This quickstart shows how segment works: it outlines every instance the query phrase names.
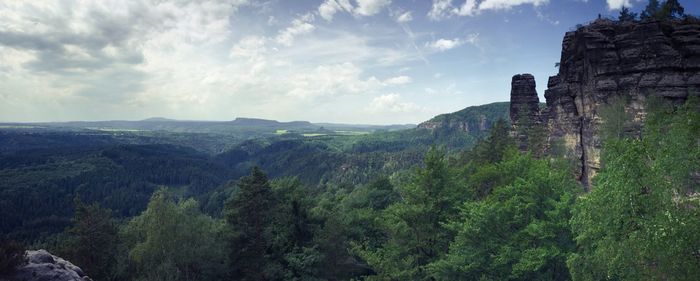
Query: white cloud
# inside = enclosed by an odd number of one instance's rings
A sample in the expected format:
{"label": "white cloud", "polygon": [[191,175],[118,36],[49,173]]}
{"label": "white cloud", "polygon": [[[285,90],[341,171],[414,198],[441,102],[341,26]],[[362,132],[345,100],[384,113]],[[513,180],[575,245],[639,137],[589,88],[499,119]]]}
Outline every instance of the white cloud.
{"label": "white cloud", "polygon": [[381,83],[375,76],[362,79],[362,69],[351,63],[342,63],[344,64],[324,65],[317,66],[313,71],[301,72],[290,77],[291,89],[287,94],[293,97],[305,99],[324,96],[325,97],[331,96],[361,94],[374,92],[382,87]]}
{"label": "white cloud", "polygon": [[332,21],[335,14],[342,11],[351,13],[354,16],[360,17],[363,16],[370,16],[378,14],[383,9],[391,4],[391,0],[356,0],[357,6],[355,6],[348,0],[325,0],[317,9],[320,16],[327,21]]}
{"label": "white cloud", "polygon": [[383,95],[373,98],[369,105],[364,109],[371,113],[409,113],[423,110],[422,108],[416,104],[412,102],[404,102],[399,95],[394,93]]}
{"label": "white cloud", "polygon": [[318,8],[318,12],[321,17],[327,21],[331,21],[336,13],[340,11],[352,12],[354,8],[352,4],[347,0],[325,0]]}
{"label": "white cloud", "polygon": [[412,82],[412,78],[408,76],[402,75],[400,76],[393,77],[385,80],[384,81],[385,84],[394,85],[400,85],[407,84]]}
{"label": "white cloud", "polygon": [[314,25],[309,22],[313,22],[313,15],[307,14],[296,18],[293,20],[290,26],[285,29],[280,31],[275,40],[280,44],[287,46],[291,46],[293,43],[296,36],[302,35],[310,33],[315,29]]}
{"label": "white cloud", "polygon": [[[535,6],[535,7],[548,4],[550,0],[484,0],[480,1],[474,0],[463,0],[462,4],[457,7],[453,6],[453,0],[433,0],[432,3],[431,9],[428,13],[428,17],[432,20],[440,20],[454,16],[474,16],[479,14],[480,12],[488,10],[507,10],[513,7],[521,5],[528,4]],[[617,0],[619,1],[630,1],[628,0]],[[608,0],[611,1],[617,1],[615,0]]]}
{"label": "white cloud", "polygon": [[426,47],[435,51],[440,51],[440,52],[449,50],[458,47],[463,44],[464,44],[464,42],[458,38],[453,38],[455,39],[439,39],[435,41],[429,42],[426,43]]}
{"label": "white cloud", "polygon": [[396,21],[400,23],[404,23],[412,21],[413,19],[411,11],[408,11],[400,14],[396,17]]}
{"label": "white cloud", "polygon": [[433,20],[439,20],[450,16],[451,11],[452,12],[453,8],[452,4],[452,0],[433,0],[432,4],[431,9],[428,13],[428,17]]}
{"label": "white cloud", "polygon": [[515,6],[526,4],[531,4],[535,6],[540,6],[549,3],[549,0],[485,0],[479,4],[479,10],[504,10],[509,9]]}
{"label": "white cloud", "polygon": [[378,13],[385,7],[391,4],[391,0],[357,0],[358,5],[354,12],[358,15],[365,16],[369,16],[374,15]]}
{"label": "white cloud", "polygon": [[632,4],[630,0],[607,0],[607,5],[609,10],[618,10],[622,8],[623,6],[626,7],[632,7]]}
{"label": "white cloud", "polygon": [[457,15],[462,16],[472,16],[478,13],[476,0],[466,0],[459,8],[455,8],[452,12]]}

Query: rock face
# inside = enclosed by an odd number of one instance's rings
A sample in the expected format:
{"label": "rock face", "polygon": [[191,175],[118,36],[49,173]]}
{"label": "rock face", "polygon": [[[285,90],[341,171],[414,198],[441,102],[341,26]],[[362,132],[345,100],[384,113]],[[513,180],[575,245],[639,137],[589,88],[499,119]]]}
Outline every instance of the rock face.
{"label": "rock face", "polygon": [[[598,20],[568,33],[564,37],[558,74],[549,78],[548,85],[545,95],[547,107],[541,111],[527,105],[529,101],[524,98],[520,87],[512,93],[511,100],[532,111],[526,114],[533,116],[539,115],[543,125],[548,133],[548,143],[562,143],[572,157],[579,160],[579,180],[587,187],[590,179],[599,168],[601,143],[598,130],[602,121],[599,113],[601,108],[613,99],[626,101],[625,111],[632,117],[632,126],[638,133],[644,120],[646,100],[652,95],[676,102],[682,102],[690,95],[700,95],[700,23],[673,21],[614,22],[609,20]],[[518,113],[511,112],[511,118],[519,118]]]}
{"label": "rock face", "polygon": [[53,255],[45,250],[30,251],[27,251],[27,264],[17,269],[13,275],[5,279],[0,276],[0,281],[88,281],[92,280],[85,275],[80,268],[61,258]]}
{"label": "rock face", "polygon": [[530,74],[517,74],[512,77],[510,98],[510,115],[512,127],[512,134],[516,139],[521,150],[527,150],[527,140],[528,136],[526,132],[528,127],[541,124],[539,108],[539,98],[536,89],[536,84],[534,76]]}

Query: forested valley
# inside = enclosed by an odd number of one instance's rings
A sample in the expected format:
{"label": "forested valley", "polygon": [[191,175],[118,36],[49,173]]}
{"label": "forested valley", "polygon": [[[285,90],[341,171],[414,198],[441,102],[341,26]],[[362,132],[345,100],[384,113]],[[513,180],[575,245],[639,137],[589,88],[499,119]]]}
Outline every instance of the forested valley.
{"label": "forested valley", "polygon": [[[681,107],[659,105],[650,112],[641,135],[625,134],[625,114],[611,105],[606,117],[618,120],[603,127],[602,167],[587,194],[572,175],[573,163],[560,155],[542,155],[518,150],[506,121],[496,121],[488,134],[468,149],[458,150],[439,145],[430,147],[420,165],[403,172],[372,174],[366,184],[309,184],[303,167],[290,170],[300,174],[269,177],[259,166],[246,167],[246,173],[238,180],[223,182],[232,172],[188,149],[171,146],[115,146],[88,157],[67,150],[65,159],[90,159],[95,162],[59,162],[61,169],[37,177],[48,180],[51,173],[65,173],[112,158],[113,163],[127,163],[114,174],[95,173],[66,180],[65,185],[76,185],[71,198],[48,193],[35,204],[16,193],[3,193],[4,228],[27,216],[53,208],[56,217],[47,217],[32,223],[45,229],[23,226],[3,238],[2,255],[7,258],[23,247],[46,249],[80,266],[94,280],[563,280],[693,280],[699,275],[700,207],[696,197],[700,154],[697,138],[700,133],[700,117],[697,99],[690,99]],[[100,189],[85,189],[76,183],[105,178],[126,189],[114,194],[109,184]],[[148,156],[131,163],[135,154]],[[61,188],[50,188],[42,192],[61,192]],[[71,214],[72,218],[66,222],[59,216]],[[32,209],[23,209],[21,204],[34,204]],[[303,163],[301,159],[283,165]],[[12,261],[2,260],[4,268]],[[179,185],[190,182],[188,189]],[[192,187],[206,188],[207,193]],[[137,207],[143,201],[144,211]]]}

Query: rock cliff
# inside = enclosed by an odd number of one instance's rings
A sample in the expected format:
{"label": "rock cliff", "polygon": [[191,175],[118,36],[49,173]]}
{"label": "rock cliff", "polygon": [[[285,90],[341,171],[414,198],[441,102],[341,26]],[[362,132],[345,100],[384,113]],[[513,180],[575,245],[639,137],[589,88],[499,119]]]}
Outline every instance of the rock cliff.
{"label": "rock cliff", "polygon": [[80,268],[61,258],[53,255],[45,250],[30,251],[26,251],[27,263],[19,268],[9,277],[0,277],[0,281],[82,281],[90,281],[93,280],[86,276]]}
{"label": "rock cliff", "polygon": [[[690,95],[700,95],[700,23],[684,21],[669,21],[617,22],[603,19],[569,32],[564,36],[558,74],[549,78],[545,94],[546,108],[540,110],[532,106],[536,93],[519,86],[529,80],[529,76],[523,80],[521,75],[514,76],[511,97],[511,118],[514,124],[521,114],[526,114],[542,124],[547,134],[549,144],[562,143],[569,152],[569,156],[578,160],[579,166],[578,179],[587,187],[590,179],[599,168],[601,143],[598,131],[602,120],[599,114],[601,108],[614,99],[626,101],[625,111],[632,117],[632,128],[638,132],[644,120],[646,100],[652,95],[676,102],[682,102]],[[526,109],[525,113],[516,112],[521,109]]]}

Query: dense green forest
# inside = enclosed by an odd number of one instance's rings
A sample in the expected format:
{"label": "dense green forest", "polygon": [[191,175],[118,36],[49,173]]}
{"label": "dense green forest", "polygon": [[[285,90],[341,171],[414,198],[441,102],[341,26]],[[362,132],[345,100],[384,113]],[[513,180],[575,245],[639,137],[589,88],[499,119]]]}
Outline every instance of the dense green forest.
{"label": "dense green forest", "polygon": [[[63,222],[58,215],[54,227],[64,227],[64,232],[36,237],[27,232],[15,231],[9,239],[23,240],[28,247],[44,247],[82,267],[95,280],[512,280],[695,280],[700,273],[700,203],[697,199],[700,119],[698,99],[690,99],[685,105],[675,107],[660,101],[652,101],[642,135],[625,134],[626,115],[613,105],[604,113],[602,167],[587,194],[574,178],[571,163],[557,155],[538,156],[518,151],[507,123],[496,121],[489,134],[468,149],[458,150],[444,146],[432,146],[427,152],[414,151],[423,157],[422,163],[403,172],[379,172],[366,175],[366,184],[329,178],[325,182],[321,172],[306,167],[315,161],[333,162],[333,151],[348,141],[278,139],[271,144],[246,143],[239,149],[211,158],[192,149],[167,145],[123,145],[92,148],[80,153],[68,150],[36,161],[56,168],[35,170],[42,173],[22,178],[4,176],[3,227],[22,221],[21,204],[33,204],[32,212],[62,212],[73,217]],[[48,193],[36,203],[8,186],[37,186],[54,178],[61,178],[52,188],[31,193],[66,192],[59,183],[73,188],[69,202],[54,202],[52,198],[68,198]],[[134,182],[122,195],[104,193],[110,187],[86,189],[82,183],[105,177],[122,187]],[[255,165],[245,160],[259,150],[271,158],[259,157]],[[105,174],[102,165],[116,165],[121,174]],[[146,209],[117,208],[140,200]],[[5,238],[2,251],[9,252],[18,246]],[[362,139],[370,143],[391,136],[378,135]],[[55,175],[72,172],[79,176],[68,179]],[[282,173],[278,166],[299,165]],[[225,180],[245,172],[239,180]],[[243,162],[239,169],[229,169]],[[77,173],[82,169],[93,173]]]}
{"label": "dense green forest", "polygon": [[[329,186],[353,186],[366,183],[377,177],[405,174],[407,169],[420,164],[430,144],[439,144],[453,152],[471,146],[489,131],[465,132],[447,127],[432,130],[424,129],[384,130],[371,133],[346,134],[352,127],[344,126],[341,134],[316,134],[311,137],[292,132],[274,134],[282,128],[290,128],[288,123],[251,119],[237,120],[233,129],[218,126],[218,133],[198,133],[171,131],[102,131],[85,128],[69,128],[62,124],[37,128],[11,128],[0,131],[0,215],[0,228],[4,234],[31,244],[61,232],[70,225],[70,218],[74,211],[73,200],[77,195],[87,202],[96,202],[112,211],[115,218],[124,219],[137,215],[145,209],[152,193],[163,186],[182,197],[195,198],[204,212],[209,215],[218,216],[231,192],[227,186],[248,173],[253,166],[259,166],[273,178],[294,177],[314,190],[324,190]],[[488,125],[507,115],[508,103],[495,103],[465,109],[454,114],[454,120],[476,122],[482,118]],[[137,128],[148,128],[164,122],[175,128],[193,126],[188,122],[148,120]],[[256,126],[255,133],[230,134],[230,130],[239,130]],[[136,126],[139,121],[116,124]]]}

